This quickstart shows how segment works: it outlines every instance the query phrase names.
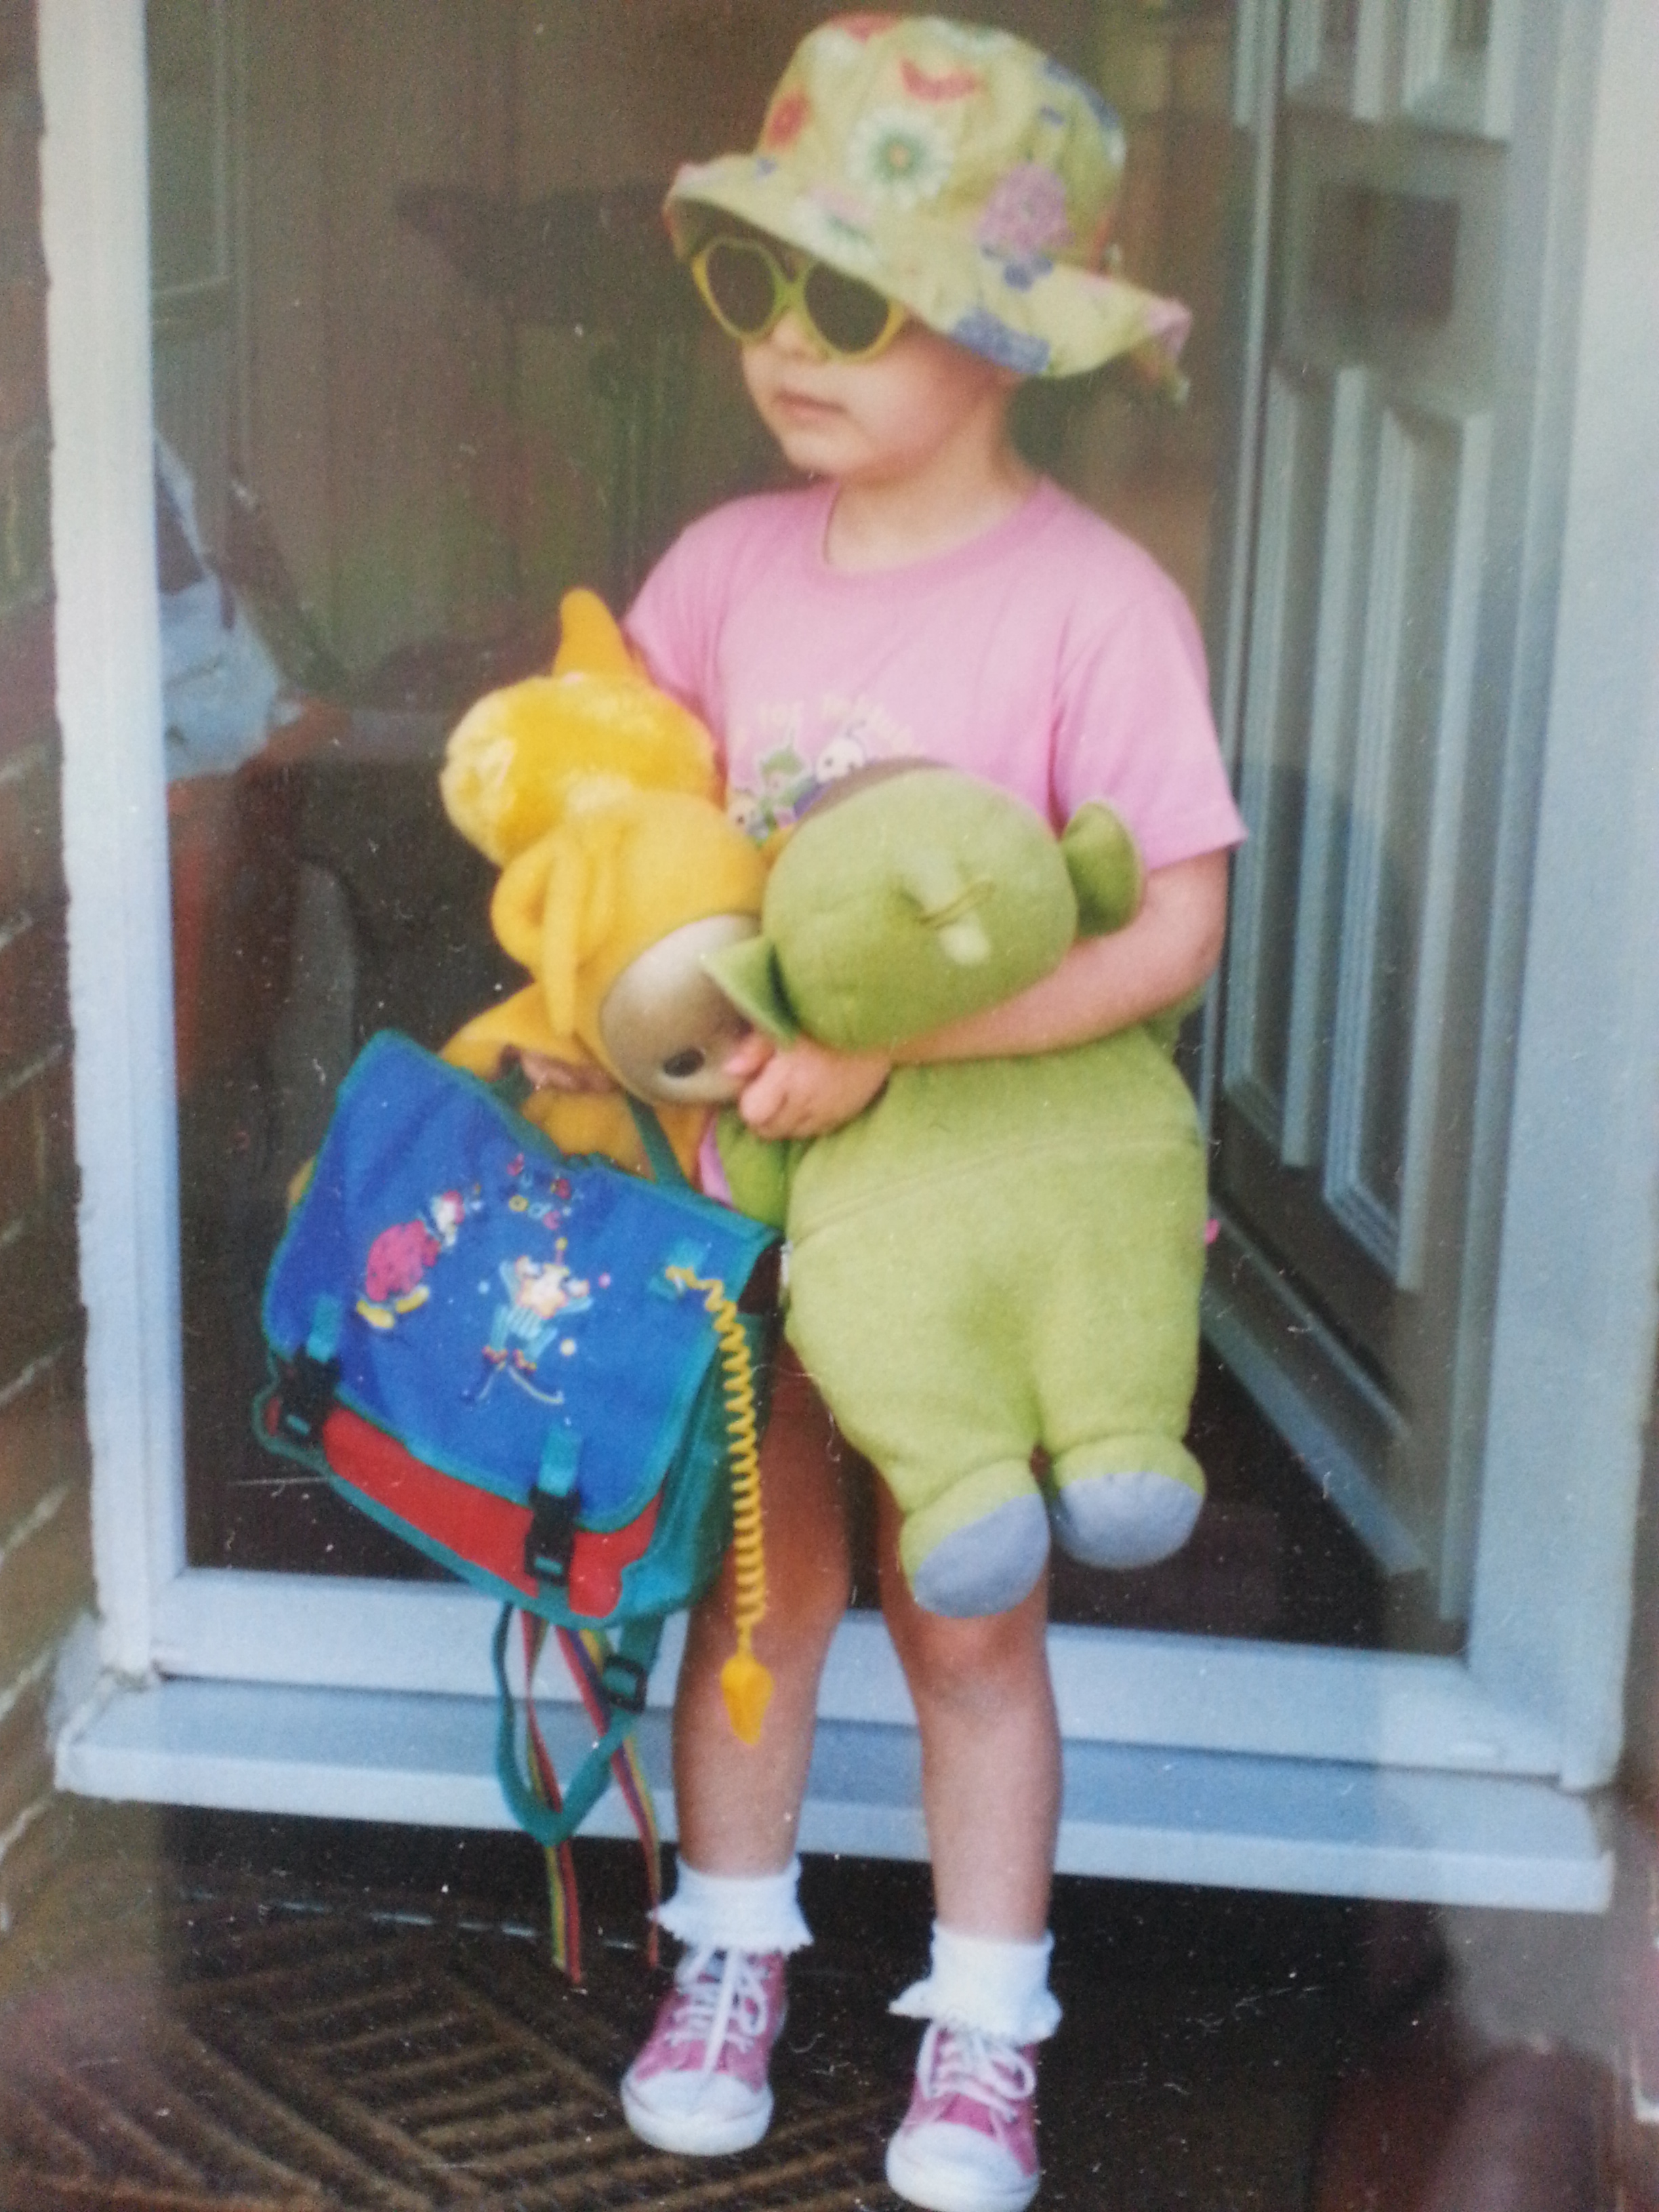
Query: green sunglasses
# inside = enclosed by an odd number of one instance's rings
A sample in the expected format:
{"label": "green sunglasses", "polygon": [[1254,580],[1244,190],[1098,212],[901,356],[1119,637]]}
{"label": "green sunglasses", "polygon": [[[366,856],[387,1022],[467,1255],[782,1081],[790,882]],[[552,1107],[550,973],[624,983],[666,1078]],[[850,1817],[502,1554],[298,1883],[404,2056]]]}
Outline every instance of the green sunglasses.
{"label": "green sunglasses", "polygon": [[871,360],[892,343],[907,319],[906,310],[871,286],[808,256],[790,251],[788,267],[770,246],[757,239],[720,234],[693,254],[690,265],[696,286],[720,327],[743,343],[764,339],[787,311],[795,311],[830,357],[852,363]]}

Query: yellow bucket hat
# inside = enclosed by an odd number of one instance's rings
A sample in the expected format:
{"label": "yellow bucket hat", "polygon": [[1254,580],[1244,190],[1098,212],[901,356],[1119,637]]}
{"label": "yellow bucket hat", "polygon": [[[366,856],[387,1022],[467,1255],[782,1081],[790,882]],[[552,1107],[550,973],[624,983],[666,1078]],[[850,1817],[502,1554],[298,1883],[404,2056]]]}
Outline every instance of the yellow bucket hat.
{"label": "yellow bucket hat", "polygon": [[1117,116],[1094,88],[1010,33],[935,18],[856,13],[825,21],[802,41],[773,95],[756,151],[682,167],[670,190],[665,211],[678,252],[689,256],[725,212],[874,287],[937,332],[1020,374],[1056,377],[1081,373],[1131,354],[1158,384],[1180,386],[1175,362],[1191,324],[1187,308],[1126,283],[1110,267],[1109,223],[1126,155]]}

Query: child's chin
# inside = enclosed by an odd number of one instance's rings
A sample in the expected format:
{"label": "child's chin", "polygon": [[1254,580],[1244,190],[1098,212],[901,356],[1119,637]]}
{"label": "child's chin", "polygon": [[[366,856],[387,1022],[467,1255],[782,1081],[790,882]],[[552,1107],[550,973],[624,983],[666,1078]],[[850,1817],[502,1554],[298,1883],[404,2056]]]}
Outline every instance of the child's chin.
{"label": "child's chin", "polygon": [[769,426],[786,457],[799,466],[823,471],[848,463],[852,457],[846,419],[837,410],[827,409],[810,412],[781,408],[773,411]]}

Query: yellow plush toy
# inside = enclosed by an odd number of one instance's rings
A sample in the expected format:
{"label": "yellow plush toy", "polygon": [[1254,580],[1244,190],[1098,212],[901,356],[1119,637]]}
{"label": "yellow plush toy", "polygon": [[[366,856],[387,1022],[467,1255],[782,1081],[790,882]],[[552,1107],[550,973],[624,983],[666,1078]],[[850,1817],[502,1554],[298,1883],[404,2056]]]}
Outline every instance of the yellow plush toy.
{"label": "yellow plush toy", "polygon": [[602,600],[589,590],[574,590],[561,601],[561,644],[549,675],[532,677],[487,695],[471,708],[450,737],[440,781],[446,811],[461,834],[497,866],[503,866],[555,825],[571,783],[597,775],[619,778],[635,787],[717,799],[720,781],[710,738],[701,722],[649,682]]}
{"label": "yellow plush toy", "polygon": [[600,600],[581,591],[562,602],[562,642],[552,672],[493,693],[473,708],[452,735],[440,784],[447,811],[462,835],[503,868],[491,904],[491,924],[504,949],[531,972],[529,985],[465,1024],[443,1049],[446,1059],[492,1080],[511,1053],[561,1064],[562,1081],[535,1091],[523,1110],[567,1152],[603,1152],[631,1168],[641,1164],[641,1146],[618,1085],[653,1104],[683,1166],[690,1169],[711,1109],[734,1093],[722,1063],[742,1024],[703,970],[702,958],[757,932],[766,868],[759,853],[714,803],[718,777],[708,732],[645,678]]}

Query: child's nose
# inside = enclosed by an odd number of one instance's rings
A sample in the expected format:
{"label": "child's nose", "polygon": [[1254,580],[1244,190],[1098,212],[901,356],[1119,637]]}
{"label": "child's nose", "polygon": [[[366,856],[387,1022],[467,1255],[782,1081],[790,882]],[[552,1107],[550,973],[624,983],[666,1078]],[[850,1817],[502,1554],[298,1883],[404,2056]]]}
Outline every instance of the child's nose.
{"label": "child's nose", "polygon": [[796,307],[786,307],[770,334],[773,342],[785,353],[801,359],[823,360],[828,358],[828,351],[811,325]]}

